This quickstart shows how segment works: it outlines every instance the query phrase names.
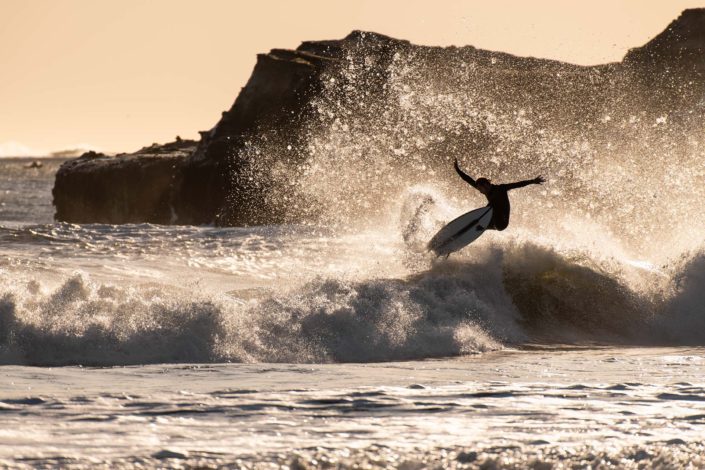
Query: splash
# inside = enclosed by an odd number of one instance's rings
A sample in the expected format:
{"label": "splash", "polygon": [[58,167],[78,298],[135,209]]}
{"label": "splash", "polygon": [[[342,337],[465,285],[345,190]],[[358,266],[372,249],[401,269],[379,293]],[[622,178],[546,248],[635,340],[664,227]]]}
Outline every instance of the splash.
{"label": "splash", "polygon": [[[698,207],[705,196],[704,148],[701,137],[701,111],[696,103],[676,105],[661,96],[677,84],[663,82],[661,86],[643,81],[625,65],[586,68],[547,61],[513,63],[511,57],[467,48],[449,49],[381,45],[363,33],[346,42],[346,53],[339,67],[328,71],[322,79],[322,91],[311,104],[310,114],[295,135],[271,133],[249,143],[247,161],[260,170],[251,173],[253,181],[270,181],[269,204],[285,207],[292,214],[318,215],[317,223],[338,227],[376,226],[389,218],[408,189],[415,186],[431,187],[447,200],[468,210],[485,202],[456,177],[451,166],[456,157],[471,174],[505,182],[543,175],[549,180],[545,186],[514,192],[512,229],[521,228],[558,242],[568,239],[584,247],[610,239],[614,249],[659,265],[687,250],[697,249],[704,235],[705,215]],[[692,93],[694,85],[683,82],[683,92]],[[261,175],[271,170],[271,178]]]}

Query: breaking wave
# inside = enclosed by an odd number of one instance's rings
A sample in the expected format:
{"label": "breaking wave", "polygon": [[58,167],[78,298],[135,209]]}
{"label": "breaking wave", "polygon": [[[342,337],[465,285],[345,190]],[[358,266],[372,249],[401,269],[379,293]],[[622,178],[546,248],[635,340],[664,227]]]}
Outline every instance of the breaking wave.
{"label": "breaking wave", "polygon": [[385,361],[466,354],[500,348],[502,339],[515,339],[506,327],[492,329],[493,307],[480,300],[471,288],[472,279],[438,275],[419,280],[375,280],[360,282],[325,280],[311,282],[296,292],[248,302],[241,299],[194,299],[194,295],[162,286],[124,288],[91,282],[85,275],[75,274],[53,291],[46,292],[35,282],[16,287],[0,296],[0,362],[45,365],[108,365],[171,362],[349,362]]}
{"label": "breaking wave", "polygon": [[5,280],[0,297],[0,364],[64,365],[75,364],[99,366],[175,362],[360,362],[391,361],[471,354],[532,343],[555,344],[705,344],[705,317],[702,312],[705,271],[705,251],[696,252],[659,271],[595,261],[581,252],[561,253],[549,247],[516,239],[506,242],[488,242],[474,250],[472,256],[462,256],[435,262],[416,252],[417,263],[426,263],[426,268],[401,278],[348,279],[343,276],[314,279],[289,291],[263,292],[253,297],[251,290],[233,291],[226,295],[195,294],[191,289],[155,284],[122,286],[90,279],[90,275],[77,273],[66,278],[58,287],[50,288],[36,281]]}

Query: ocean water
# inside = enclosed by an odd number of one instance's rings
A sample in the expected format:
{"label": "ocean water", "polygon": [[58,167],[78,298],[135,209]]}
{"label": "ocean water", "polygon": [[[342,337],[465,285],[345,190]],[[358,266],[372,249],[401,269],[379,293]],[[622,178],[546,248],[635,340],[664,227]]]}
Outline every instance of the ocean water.
{"label": "ocean water", "polygon": [[[412,185],[390,204],[384,216],[369,224],[291,225],[234,228],[140,225],[73,225],[52,221],[51,190],[59,161],[44,160],[42,168],[27,168],[30,160],[4,159],[0,167],[0,466],[22,468],[131,468],[135,467],[340,468],[700,468],[705,465],[705,319],[703,286],[705,255],[696,248],[640,258],[605,234],[597,245],[566,224],[562,237],[538,234],[520,215],[506,232],[488,232],[470,247],[444,260],[433,260],[422,247],[441,223],[464,211],[473,200],[452,197],[432,186]],[[514,211],[531,209],[519,202]]]}

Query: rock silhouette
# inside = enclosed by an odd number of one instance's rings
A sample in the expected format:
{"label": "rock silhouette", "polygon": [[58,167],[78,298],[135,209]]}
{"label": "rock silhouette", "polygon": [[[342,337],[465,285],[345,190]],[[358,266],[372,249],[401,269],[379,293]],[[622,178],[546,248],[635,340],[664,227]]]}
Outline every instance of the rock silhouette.
{"label": "rock silhouette", "polygon": [[[312,145],[317,129],[348,125],[339,118],[354,115],[356,128],[348,131],[359,141],[381,134],[386,147],[364,149],[374,157],[372,150],[395,152],[394,167],[379,171],[412,172],[406,157],[414,151],[425,167],[441,170],[454,155],[484,155],[497,145],[492,118],[470,128],[460,120],[429,128],[431,117],[405,109],[403,88],[409,84],[432,90],[434,99],[442,100],[461,91],[469,98],[466,105],[481,114],[520,119],[525,111],[541,124],[536,133],[548,129],[566,138],[602,145],[616,151],[644,141],[645,123],[639,133],[624,129],[624,122],[660,123],[667,119],[669,126],[654,133],[654,146],[702,128],[705,123],[705,9],[687,10],[648,44],[629,51],[622,62],[591,66],[580,66],[552,60],[520,57],[468,47],[426,47],[371,32],[354,31],[342,40],[304,42],[295,50],[275,49],[259,56],[251,77],[233,104],[211,130],[202,132],[199,142],[178,139],[172,143],[147,147],[135,153],[110,157],[89,152],[62,165],[57,174],[53,193],[57,220],[72,222],[246,225],[316,220],[324,195],[298,190],[293,183],[312,168],[307,163],[317,147]],[[540,150],[527,143],[531,137],[519,136],[501,143],[508,154],[538,155]],[[439,138],[416,149],[408,149],[406,143],[435,132]],[[380,126],[391,121],[401,123],[383,135]],[[374,205],[374,196],[361,196],[360,204]]]}

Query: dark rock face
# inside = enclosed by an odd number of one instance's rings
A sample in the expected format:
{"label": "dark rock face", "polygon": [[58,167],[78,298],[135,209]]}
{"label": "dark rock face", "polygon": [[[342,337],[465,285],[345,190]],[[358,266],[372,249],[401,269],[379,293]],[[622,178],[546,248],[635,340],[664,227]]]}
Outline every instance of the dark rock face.
{"label": "dark rock face", "polygon": [[148,222],[166,224],[173,223],[175,218],[171,204],[172,193],[184,159],[196,149],[195,141],[178,141],[170,144],[147,147],[133,154],[112,157],[89,151],[77,159],[64,162],[57,173],[53,194],[57,220],[79,223],[103,223],[116,224]]}
{"label": "dark rock face", "polygon": [[260,54],[252,76],[229,111],[223,113],[222,118],[210,132],[202,132],[202,139],[193,155],[183,165],[179,192],[174,194],[174,205],[177,209],[177,223],[192,224],[216,223],[228,225],[244,225],[282,218],[270,209],[265,212],[238,204],[244,200],[264,199],[267,187],[265,175],[257,175],[258,186],[249,185],[248,162],[239,155],[249,136],[269,133],[275,130],[293,132],[304,115],[307,100],[318,91],[318,78],[331,59],[304,52],[274,49],[268,54]]}
{"label": "dark rock face", "polygon": [[630,50],[625,57],[625,63],[640,64],[664,69],[671,67],[675,68],[681,73],[685,71],[705,72],[705,9],[686,9],[678,19],[674,20],[665,30],[642,47]]}
{"label": "dark rock face", "polygon": [[[411,181],[420,170],[443,171],[451,157],[472,154],[478,163],[506,174],[506,164],[493,160],[496,149],[540,161],[548,135],[624,152],[644,137],[624,123],[657,122],[664,115],[679,133],[703,125],[702,97],[705,90],[705,9],[686,10],[668,29],[644,46],[630,51],[623,62],[589,67],[462,47],[425,47],[373,33],[355,31],[342,40],[303,42],[296,51],[276,49],[260,56],[247,84],[213,129],[201,133],[201,142],[178,142],[112,158],[90,153],[64,164],[57,174],[54,195],[57,221],[122,223],[135,222],[237,225],[293,222],[316,219],[322,206],[350,205],[352,199],[360,208],[374,208],[381,194],[393,197],[389,175]],[[323,190],[311,190],[322,180],[315,175],[339,171],[338,159],[359,159],[358,172]],[[657,128],[647,136],[657,146],[672,137]],[[511,137],[502,137],[495,128],[514,126]],[[540,122],[528,135],[524,122]],[[368,173],[376,158],[385,164]]]}

